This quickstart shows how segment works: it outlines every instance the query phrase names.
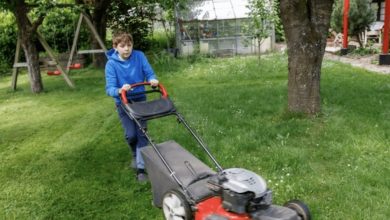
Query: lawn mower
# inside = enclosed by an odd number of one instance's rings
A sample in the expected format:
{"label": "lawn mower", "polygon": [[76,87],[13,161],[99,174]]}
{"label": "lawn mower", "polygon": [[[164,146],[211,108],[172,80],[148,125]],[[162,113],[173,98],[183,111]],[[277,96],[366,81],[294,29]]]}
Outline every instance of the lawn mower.
{"label": "lawn mower", "polygon": [[[311,216],[308,207],[302,202],[298,200],[292,200],[281,206],[272,204],[272,191],[268,188],[265,180],[254,172],[241,168],[222,168],[210,151],[207,145],[177,110],[169,97],[165,88],[160,84],[156,87],[152,87],[150,83],[144,82],[131,85],[132,88],[146,85],[147,89],[141,92],[131,92],[121,91],[121,103],[129,117],[135,121],[145,135],[150,144],[140,150],[145,162],[145,167],[151,183],[153,196],[153,205],[162,209],[166,220],[247,220],[251,219],[258,220],[310,220]],[[215,165],[216,172],[173,140],[166,141],[158,144],[154,142],[141,122],[167,116],[175,116],[180,124],[184,126],[208,156]],[[155,92],[161,93],[151,101],[137,102],[132,102],[130,98]]]}

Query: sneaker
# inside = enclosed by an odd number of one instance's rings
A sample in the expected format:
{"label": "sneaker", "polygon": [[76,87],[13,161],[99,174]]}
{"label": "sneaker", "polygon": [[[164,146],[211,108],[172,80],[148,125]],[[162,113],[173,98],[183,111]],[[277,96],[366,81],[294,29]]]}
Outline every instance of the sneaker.
{"label": "sneaker", "polygon": [[137,176],[137,181],[140,182],[147,182],[148,181],[148,177],[146,173],[138,173]]}

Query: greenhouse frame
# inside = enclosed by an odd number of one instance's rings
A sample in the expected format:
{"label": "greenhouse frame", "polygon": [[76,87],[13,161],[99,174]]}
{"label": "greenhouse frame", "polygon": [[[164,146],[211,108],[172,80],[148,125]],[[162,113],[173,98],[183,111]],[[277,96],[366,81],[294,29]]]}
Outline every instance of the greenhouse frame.
{"label": "greenhouse frame", "polygon": [[176,41],[181,54],[185,56],[196,53],[207,54],[218,56],[231,56],[241,54],[252,54],[263,53],[273,49],[275,40],[274,30],[272,30],[269,38],[263,40],[259,48],[257,39],[250,35],[249,31],[251,20],[249,16],[249,0],[193,0],[190,4],[187,10],[177,10],[177,24]]}

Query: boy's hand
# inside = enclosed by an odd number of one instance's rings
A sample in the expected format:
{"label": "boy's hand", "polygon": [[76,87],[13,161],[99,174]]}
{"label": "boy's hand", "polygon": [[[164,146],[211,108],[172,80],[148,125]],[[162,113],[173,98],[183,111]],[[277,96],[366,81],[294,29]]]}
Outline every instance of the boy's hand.
{"label": "boy's hand", "polygon": [[119,89],[118,92],[120,95],[122,92],[123,91],[127,91],[131,89],[131,85],[127,84],[125,84],[122,86],[123,87]]}
{"label": "boy's hand", "polygon": [[152,87],[157,87],[159,83],[159,81],[155,79],[153,79],[148,82],[150,83]]}

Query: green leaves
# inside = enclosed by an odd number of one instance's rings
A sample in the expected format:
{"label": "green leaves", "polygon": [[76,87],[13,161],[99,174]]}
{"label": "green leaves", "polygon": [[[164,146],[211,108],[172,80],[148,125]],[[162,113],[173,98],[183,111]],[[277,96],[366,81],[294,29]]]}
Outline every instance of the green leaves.
{"label": "green leaves", "polygon": [[277,2],[273,0],[250,0],[248,8],[251,10],[249,14],[252,20],[251,26],[248,30],[249,34],[261,40],[270,36],[271,31],[274,24],[279,20],[277,12]]}
{"label": "green leaves", "polygon": [[[376,17],[376,12],[377,8],[373,7],[370,0],[350,0],[350,6],[348,22],[349,27],[348,29],[349,35],[357,35],[364,31],[371,23],[375,21]],[[339,0],[335,2],[331,20],[331,28],[337,32],[342,32],[343,26],[343,0]]]}
{"label": "green leaves", "polygon": [[0,20],[2,21],[0,24],[0,75],[4,74],[5,73],[10,72],[9,69],[11,67],[15,52],[17,34],[16,31],[15,19],[11,12],[1,12],[0,10]]}

